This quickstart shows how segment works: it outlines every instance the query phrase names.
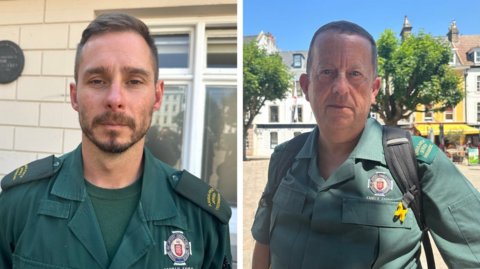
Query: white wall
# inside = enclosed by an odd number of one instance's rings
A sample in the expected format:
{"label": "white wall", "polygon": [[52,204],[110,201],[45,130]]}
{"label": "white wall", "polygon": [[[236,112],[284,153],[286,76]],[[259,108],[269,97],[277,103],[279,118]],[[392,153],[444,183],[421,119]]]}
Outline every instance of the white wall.
{"label": "white wall", "polygon": [[468,71],[468,75],[466,79],[467,89],[466,105],[467,111],[466,116],[467,124],[480,124],[477,121],[477,103],[480,103],[480,91],[477,91],[477,77],[480,76],[480,68],[470,68]]}

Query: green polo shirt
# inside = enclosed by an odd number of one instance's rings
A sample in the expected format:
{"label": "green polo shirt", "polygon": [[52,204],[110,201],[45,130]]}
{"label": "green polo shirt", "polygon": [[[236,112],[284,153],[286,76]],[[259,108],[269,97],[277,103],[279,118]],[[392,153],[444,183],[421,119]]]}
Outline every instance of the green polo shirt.
{"label": "green polo shirt", "polygon": [[[414,257],[420,245],[421,233],[412,212],[408,212],[403,223],[393,217],[402,194],[386,166],[382,143],[382,127],[375,119],[368,119],[365,128],[357,145],[348,158],[326,182],[320,175],[317,164],[318,152],[318,127],[313,131],[296,157],[296,161],[283,179],[273,199],[273,208],[263,207],[258,208],[252,230],[253,237],[260,243],[270,245],[272,268],[417,268],[421,265]],[[447,265],[456,268],[480,268],[480,220],[471,212],[480,212],[479,194],[442,152],[428,145],[419,149],[419,176],[423,193],[424,210],[427,223]],[[279,153],[283,150],[284,144],[276,148],[271,160],[269,170],[269,182],[273,181],[274,172],[277,167]],[[428,143],[421,139],[415,138],[416,144]],[[270,188],[267,183],[266,192]]]}
{"label": "green polo shirt", "polygon": [[[155,159],[147,149],[144,150],[144,169],[140,200],[129,222],[115,256],[110,262],[91,200],[86,190],[83,175],[81,145],[76,150],[51,161],[49,169],[45,168],[48,163],[47,159],[29,164],[3,178],[0,199],[0,268],[87,268],[91,269],[110,268],[120,269],[133,268],[221,268],[224,263],[231,263],[228,218],[222,221],[188,198],[177,193],[174,186],[184,183],[186,173],[178,171]],[[197,179],[189,179],[203,187],[203,182]],[[53,176],[49,171],[53,168]]]}

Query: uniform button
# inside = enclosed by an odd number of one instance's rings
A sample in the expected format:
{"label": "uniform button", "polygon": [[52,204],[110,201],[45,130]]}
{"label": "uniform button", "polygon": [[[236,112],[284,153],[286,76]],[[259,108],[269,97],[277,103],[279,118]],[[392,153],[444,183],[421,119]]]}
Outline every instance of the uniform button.
{"label": "uniform button", "polygon": [[173,180],[177,181],[178,179],[179,178],[175,175],[172,176]]}
{"label": "uniform button", "polygon": [[60,163],[59,162],[55,162],[53,165],[56,167],[59,166]]}

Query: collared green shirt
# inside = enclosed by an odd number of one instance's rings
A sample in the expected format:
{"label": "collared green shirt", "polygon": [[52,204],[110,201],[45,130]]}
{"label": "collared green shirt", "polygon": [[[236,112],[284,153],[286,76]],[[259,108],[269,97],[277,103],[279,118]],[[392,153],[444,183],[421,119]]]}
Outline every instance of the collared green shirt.
{"label": "collared green shirt", "polygon": [[[283,179],[273,199],[273,207],[258,207],[252,230],[253,237],[260,243],[270,245],[272,268],[421,268],[419,261],[414,258],[421,242],[421,233],[413,213],[408,211],[404,223],[393,217],[402,194],[386,166],[382,143],[382,127],[375,119],[369,119],[357,145],[348,158],[326,182],[321,176],[317,165],[318,151],[317,143],[319,131],[316,127],[298,154],[294,163]],[[420,138],[414,138],[419,162],[419,177],[423,194],[423,205],[426,222],[447,265],[453,268],[480,268],[480,218],[476,212],[480,212],[480,195],[444,154]],[[284,144],[276,148],[271,160],[269,170],[269,182],[273,182],[273,178]],[[265,191],[269,190],[268,182]]]}
{"label": "collared green shirt", "polygon": [[194,203],[175,192],[170,181],[177,180],[178,171],[156,160],[146,148],[144,152],[145,159],[141,197],[136,210],[132,217],[116,254],[108,267],[109,260],[92,204],[86,189],[83,176],[81,146],[74,151],[55,159],[55,174],[49,178],[28,182],[11,188],[0,193],[0,268],[87,268],[92,269],[101,268],[183,268],[222,268],[222,264],[226,261],[231,265],[231,257],[228,224],[223,224],[213,215],[207,212]]}

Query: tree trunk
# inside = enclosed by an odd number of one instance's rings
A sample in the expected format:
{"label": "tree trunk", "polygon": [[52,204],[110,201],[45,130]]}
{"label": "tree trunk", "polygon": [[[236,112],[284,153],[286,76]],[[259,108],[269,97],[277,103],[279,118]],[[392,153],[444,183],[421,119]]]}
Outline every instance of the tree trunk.
{"label": "tree trunk", "polygon": [[244,128],[246,127],[244,125],[243,136],[243,161],[246,161],[247,160],[246,153],[246,142],[248,135],[248,128]]}

